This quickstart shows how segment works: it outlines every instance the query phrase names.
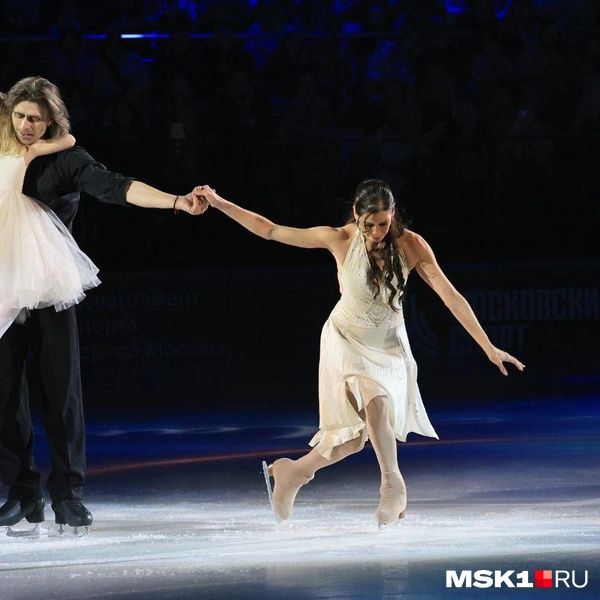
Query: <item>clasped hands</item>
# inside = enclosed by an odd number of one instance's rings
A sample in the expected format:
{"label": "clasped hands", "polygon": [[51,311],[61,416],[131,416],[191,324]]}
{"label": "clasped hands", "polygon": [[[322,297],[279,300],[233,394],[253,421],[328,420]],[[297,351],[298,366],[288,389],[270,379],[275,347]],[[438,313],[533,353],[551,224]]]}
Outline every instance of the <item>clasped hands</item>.
{"label": "clasped hands", "polygon": [[195,216],[204,214],[212,204],[212,202],[217,196],[216,191],[209,186],[205,185],[201,186],[197,186],[189,193],[184,196],[179,196],[175,203],[174,208]]}

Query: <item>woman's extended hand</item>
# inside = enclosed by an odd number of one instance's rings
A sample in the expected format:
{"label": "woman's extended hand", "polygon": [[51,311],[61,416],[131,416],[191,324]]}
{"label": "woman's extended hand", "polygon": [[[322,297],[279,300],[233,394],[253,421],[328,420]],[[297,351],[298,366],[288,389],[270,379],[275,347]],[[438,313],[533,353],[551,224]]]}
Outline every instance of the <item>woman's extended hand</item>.
{"label": "woman's extended hand", "polygon": [[525,365],[516,358],[500,349],[493,346],[487,353],[489,360],[497,366],[503,375],[507,376],[508,372],[504,366],[504,362],[513,364],[518,370],[522,371],[525,369]]}

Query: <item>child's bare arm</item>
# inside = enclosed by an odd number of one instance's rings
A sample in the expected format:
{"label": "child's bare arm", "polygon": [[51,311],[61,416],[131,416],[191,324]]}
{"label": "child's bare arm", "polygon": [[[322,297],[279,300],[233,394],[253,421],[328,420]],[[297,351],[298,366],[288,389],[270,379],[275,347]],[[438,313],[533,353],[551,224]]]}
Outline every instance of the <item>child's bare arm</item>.
{"label": "child's bare arm", "polygon": [[46,155],[59,152],[67,149],[73,147],[76,141],[75,137],[69,133],[59,138],[46,140],[40,140],[28,146],[26,151],[25,158],[27,165],[32,160],[38,156]]}

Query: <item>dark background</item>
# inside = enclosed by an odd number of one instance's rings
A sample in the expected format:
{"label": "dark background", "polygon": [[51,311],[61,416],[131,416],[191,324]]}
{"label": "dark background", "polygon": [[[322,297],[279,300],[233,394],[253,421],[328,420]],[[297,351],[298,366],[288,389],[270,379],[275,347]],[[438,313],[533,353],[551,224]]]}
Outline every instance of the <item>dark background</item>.
{"label": "dark background", "polygon": [[[528,372],[503,379],[459,329],[436,296],[412,276],[406,313],[426,403],[487,402],[495,398],[598,393],[598,219],[600,99],[600,12],[595,1],[408,1],[143,1],[68,2],[23,0],[5,3],[0,35],[0,89],[5,90],[23,76],[38,74],[53,80],[63,92],[78,142],[104,165],[172,193],[185,193],[197,184],[210,183],[224,196],[284,224],[299,226],[344,223],[355,185],[367,176],[388,180],[416,230],[429,241],[450,278],[471,302],[494,341],[526,362]],[[86,403],[91,410],[188,409],[316,408],[318,333],[337,297],[335,270],[328,253],[277,246],[255,238],[214,210],[199,218],[159,211],[108,206],[84,196],[73,233],[101,269],[103,284],[79,307]]]}

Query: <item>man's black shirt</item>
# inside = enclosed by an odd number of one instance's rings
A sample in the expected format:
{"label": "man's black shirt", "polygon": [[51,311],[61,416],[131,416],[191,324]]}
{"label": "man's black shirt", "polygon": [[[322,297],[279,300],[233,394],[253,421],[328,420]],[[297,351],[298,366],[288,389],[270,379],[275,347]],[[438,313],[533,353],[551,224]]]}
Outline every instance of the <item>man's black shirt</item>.
{"label": "man's black shirt", "polygon": [[94,159],[80,146],[75,147],[53,154],[37,157],[28,166],[24,180],[23,193],[42,202],[52,209],[69,229],[78,210],[80,199],[80,192],[84,192],[103,202],[123,205],[127,205],[126,194],[134,178],[128,177],[107,170],[105,166]]}

